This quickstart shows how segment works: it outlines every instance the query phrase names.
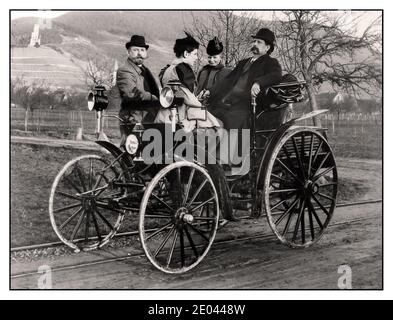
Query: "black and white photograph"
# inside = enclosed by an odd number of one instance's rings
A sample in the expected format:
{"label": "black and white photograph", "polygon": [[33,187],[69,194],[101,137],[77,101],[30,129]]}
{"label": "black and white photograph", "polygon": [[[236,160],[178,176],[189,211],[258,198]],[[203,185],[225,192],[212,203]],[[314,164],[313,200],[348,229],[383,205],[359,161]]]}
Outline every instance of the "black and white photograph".
{"label": "black and white photograph", "polygon": [[242,9],[167,9],[163,10],[99,9],[60,9],[9,9],[9,177],[9,291],[68,290],[251,290],[255,291],[274,290],[365,290],[380,291],[384,289],[383,138],[384,113],[383,102],[383,9]]}

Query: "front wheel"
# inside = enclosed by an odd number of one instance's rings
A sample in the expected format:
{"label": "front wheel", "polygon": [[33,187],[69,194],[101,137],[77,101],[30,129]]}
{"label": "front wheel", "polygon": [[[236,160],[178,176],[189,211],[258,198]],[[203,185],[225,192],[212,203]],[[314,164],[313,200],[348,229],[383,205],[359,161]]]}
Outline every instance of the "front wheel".
{"label": "front wheel", "polygon": [[49,214],[52,227],[58,237],[64,244],[77,251],[84,250],[92,250],[103,246],[113,237],[120,226],[126,211],[113,205],[112,202],[126,193],[123,187],[116,187],[116,182],[123,179],[121,173],[115,168],[114,164],[97,155],[85,155],[72,160],[65,165],[58,174],[53,183],[49,200]]}
{"label": "front wheel", "polygon": [[150,262],[158,269],[166,273],[176,274],[186,272],[197,266],[207,254],[215,238],[220,215],[218,195],[214,183],[205,169],[191,162],[183,161],[173,163],[165,167],[153,178],[145,192],[140,208],[139,234],[143,249]]}
{"label": "front wheel", "polygon": [[320,239],[330,223],[336,205],[338,182],[337,168],[333,152],[327,141],[320,132],[307,128],[300,128],[288,132],[274,147],[264,175],[263,199],[262,204],[265,210],[270,227],[281,242],[293,248],[309,247]]}

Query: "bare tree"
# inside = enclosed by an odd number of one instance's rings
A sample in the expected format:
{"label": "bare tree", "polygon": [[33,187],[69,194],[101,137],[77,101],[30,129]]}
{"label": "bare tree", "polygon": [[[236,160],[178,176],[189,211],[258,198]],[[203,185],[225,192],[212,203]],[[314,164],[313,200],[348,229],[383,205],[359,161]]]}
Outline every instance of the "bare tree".
{"label": "bare tree", "polygon": [[88,86],[92,87],[100,85],[105,86],[109,90],[112,88],[113,84],[114,69],[115,65],[115,61],[106,57],[97,54],[93,56],[88,57],[86,65],[82,69],[85,77],[85,81]]}
{"label": "bare tree", "polygon": [[208,17],[203,19],[192,13],[192,27],[185,30],[191,34],[206,48],[209,40],[216,36],[223,42],[224,48],[223,56],[224,64],[231,67],[241,60],[247,57],[250,52],[250,36],[256,33],[259,28],[261,27],[263,22],[255,17],[254,13],[248,12],[237,14],[233,11],[213,11],[208,13]]}
{"label": "bare tree", "polygon": [[322,83],[329,83],[335,91],[345,91],[351,94],[367,93],[369,95],[378,95],[382,84],[381,51],[381,43],[382,39],[380,30],[381,16],[370,22],[369,26],[360,34],[356,28],[358,21],[362,18],[362,14],[348,21],[346,13],[296,10],[282,12],[275,17],[273,27],[277,37],[277,51],[284,70],[301,77],[306,81],[306,87],[312,111],[318,109],[316,95]]}
{"label": "bare tree", "polygon": [[54,99],[53,95],[49,92],[48,88],[44,84],[44,82],[40,82],[31,84],[27,84],[22,78],[16,78],[11,81],[11,101],[25,109],[25,119],[24,123],[25,131],[28,132],[29,117],[30,113],[32,115],[35,109],[42,107],[46,107],[53,104]]}

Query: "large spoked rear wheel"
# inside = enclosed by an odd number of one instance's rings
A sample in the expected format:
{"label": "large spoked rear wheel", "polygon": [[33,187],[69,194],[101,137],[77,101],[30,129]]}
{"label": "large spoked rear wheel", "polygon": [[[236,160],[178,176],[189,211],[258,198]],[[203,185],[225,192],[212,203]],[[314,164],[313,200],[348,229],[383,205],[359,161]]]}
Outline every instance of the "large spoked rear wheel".
{"label": "large spoked rear wheel", "polygon": [[270,159],[266,168],[262,202],[271,228],[281,242],[293,248],[299,248],[308,247],[318,241],[326,230],[333,214],[336,204],[338,182],[337,169],[333,153],[327,141],[320,132],[307,128],[300,128],[288,132],[274,148]]}
{"label": "large spoked rear wheel", "polygon": [[140,239],[146,256],[155,267],[164,272],[173,274],[186,272],[197,266],[207,254],[215,238],[220,214],[219,209],[219,199],[213,182],[205,169],[191,162],[183,161],[173,163],[164,168],[153,178],[145,192],[140,209],[140,220],[139,225]]}
{"label": "large spoked rear wheel", "polygon": [[116,199],[123,196],[125,192],[124,188],[115,186],[115,183],[122,179],[120,172],[115,166],[108,161],[97,155],[86,155],[74,159],[67,163],[61,170],[55,179],[51,190],[49,202],[49,211],[50,219],[53,229],[61,241],[71,248],[77,251],[83,250],[85,251],[95,249],[103,246],[113,237],[120,226],[124,216],[125,210],[116,207]]}

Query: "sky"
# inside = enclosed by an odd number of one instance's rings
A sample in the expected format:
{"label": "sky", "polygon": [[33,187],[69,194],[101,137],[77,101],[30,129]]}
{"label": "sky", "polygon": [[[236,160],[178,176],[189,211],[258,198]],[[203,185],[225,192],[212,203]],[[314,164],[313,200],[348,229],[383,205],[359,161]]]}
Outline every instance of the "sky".
{"label": "sky", "polygon": [[[356,21],[357,29],[359,30],[356,32],[360,35],[362,31],[364,31],[368,24],[379,16],[381,15],[381,11],[357,11],[345,10],[348,19],[355,19],[360,16],[362,17]],[[34,11],[11,11],[11,20],[23,17],[29,17],[33,16],[35,17],[56,18],[70,11],[63,11],[41,10]],[[275,12],[277,17],[280,17],[280,11],[255,11],[256,15],[262,19],[267,20],[272,20]],[[342,13],[342,11],[330,11],[330,14],[334,15],[338,13],[338,12]],[[242,13],[239,10],[238,13]]]}
{"label": "sky", "polygon": [[61,11],[41,10],[37,10],[35,11],[11,11],[11,20],[23,17],[36,17],[51,18],[55,18],[68,12],[70,11]]}

